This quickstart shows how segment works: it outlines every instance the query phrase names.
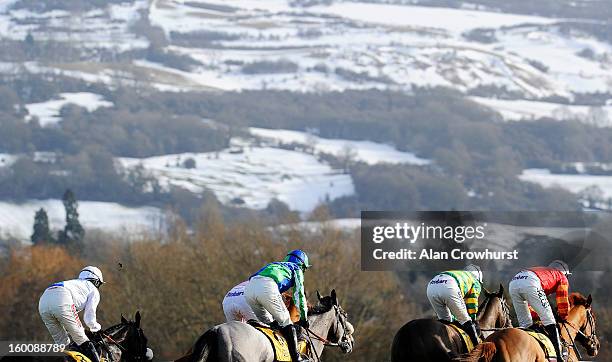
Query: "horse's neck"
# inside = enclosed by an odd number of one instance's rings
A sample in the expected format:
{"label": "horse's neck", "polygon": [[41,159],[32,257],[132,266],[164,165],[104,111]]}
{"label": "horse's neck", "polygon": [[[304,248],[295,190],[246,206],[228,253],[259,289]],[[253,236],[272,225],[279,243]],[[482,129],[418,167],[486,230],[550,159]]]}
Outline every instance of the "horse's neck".
{"label": "horse's neck", "polygon": [[486,303],[485,310],[478,316],[478,320],[481,327],[485,329],[494,328],[496,327],[496,323],[499,318],[499,311],[498,304],[492,299]]}
{"label": "horse's neck", "polygon": [[106,355],[106,361],[120,361],[121,359],[121,351],[118,346],[117,346],[113,344],[108,344],[108,350],[103,349],[103,355]]}
{"label": "horse's neck", "polygon": [[575,351],[572,347],[573,343],[578,332],[577,328],[581,328],[585,318],[585,314],[581,313],[580,312],[581,307],[575,305],[570,311],[568,316],[566,320],[570,325],[560,324],[560,333],[561,337],[566,343],[570,345],[569,351],[569,357],[568,361],[579,361]]}
{"label": "horse's neck", "polygon": [[579,311],[583,308],[579,306],[575,306],[575,307],[571,309],[566,320],[570,325],[565,327],[561,323],[561,334],[562,338],[571,343],[575,338],[578,332],[577,328],[581,328],[584,322],[585,314]]}
{"label": "horse's neck", "polygon": [[[319,336],[323,338],[327,338],[330,329],[334,319],[333,309],[324,313],[313,315],[312,314],[308,317],[310,325],[310,330]],[[312,341],[314,345],[317,355],[320,355],[324,347],[324,343],[313,337]]]}

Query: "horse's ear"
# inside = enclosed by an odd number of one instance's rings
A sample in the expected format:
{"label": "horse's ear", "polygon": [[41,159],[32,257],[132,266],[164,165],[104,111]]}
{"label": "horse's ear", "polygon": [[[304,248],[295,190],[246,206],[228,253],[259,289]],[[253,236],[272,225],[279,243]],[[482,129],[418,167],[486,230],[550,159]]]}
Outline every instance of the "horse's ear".
{"label": "horse's ear", "polygon": [[121,313],[121,323],[123,324],[127,324],[128,322]]}
{"label": "horse's ear", "polygon": [[319,291],[317,290],[316,289],[317,298],[320,302],[322,299],[322,297]]}
{"label": "horse's ear", "polygon": [[498,292],[497,295],[497,296],[501,298],[502,296],[503,298],[504,292],[504,288],[503,284],[500,283],[500,287]]}
{"label": "horse's ear", "polygon": [[141,316],[139,311],[137,311],[135,315],[135,324],[136,328],[139,328],[140,326]]}
{"label": "horse's ear", "polygon": [[592,297],[590,293],[588,297],[587,296],[586,306],[585,304],[586,308],[589,308],[591,306],[592,302]]}
{"label": "horse's ear", "polygon": [[482,288],[484,292],[486,297],[488,298],[492,296],[494,294],[492,293],[485,288],[484,287]]}
{"label": "horse's ear", "polygon": [[338,305],[337,297],[335,289],[332,289],[331,293],[332,305]]}

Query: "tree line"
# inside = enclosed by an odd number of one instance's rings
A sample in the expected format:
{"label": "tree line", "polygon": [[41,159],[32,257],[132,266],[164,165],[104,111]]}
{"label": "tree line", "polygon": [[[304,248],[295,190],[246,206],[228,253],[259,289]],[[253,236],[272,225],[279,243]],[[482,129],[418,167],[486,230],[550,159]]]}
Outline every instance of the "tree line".
{"label": "tree line", "polygon": [[[297,227],[272,228],[256,220],[237,222],[228,221],[217,208],[211,205],[190,230],[178,219],[168,235],[145,235],[129,241],[121,236],[87,232],[79,249],[59,244],[13,245],[0,254],[0,308],[10,317],[0,319],[0,339],[46,341],[50,338],[37,313],[38,298],[44,289],[53,282],[74,278],[83,265],[99,265],[107,282],[101,289],[101,302],[97,315],[104,328],[117,323],[121,314],[131,316],[139,309],[143,316],[143,329],[159,359],[175,359],[183,355],[206,329],[224,321],[221,304],[224,294],[236,284],[245,280],[265,263],[281,259],[286,251],[298,247],[307,250],[315,266],[305,274],[306,295],[314,301],[317,289],[324,295],[335,288],[355,330],[355,351],[346,357],[333,349],[324,351],[323,359],[327,361],[387,361],[393,336],[400,326],[412,319],[434,316],[425,294],[427,284],[434,272],[360,272],[360,245],[358,232],[339,230],[323,226],[317,230]],[[597,331],[602,343],[599,358],[604,361],[610,358],[612,330],[612,309],[603,302],[612,297],[609,279],[599,273],[576,271],[571,280],[571,290],[593,295],[597,322]],[[486,271],[485,287],[491,290],[508,281],[513,274]],[[526,245],[520,250],[538,265],[543,257],[529,254],[530,247]],[[319,221],[326,221],[325,210],[318,210]],[[602,250],[601,258],[610,258]]]}

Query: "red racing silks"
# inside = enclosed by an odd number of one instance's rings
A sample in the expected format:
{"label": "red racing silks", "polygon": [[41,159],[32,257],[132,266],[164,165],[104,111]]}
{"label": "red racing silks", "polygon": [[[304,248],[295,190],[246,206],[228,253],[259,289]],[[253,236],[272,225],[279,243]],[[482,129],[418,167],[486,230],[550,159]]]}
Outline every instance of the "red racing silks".
{"label": "red racing silks", "polygon": [[547,267],[534,267],[528,269],[537,275],[540,280],[543,289],[546,295],[556,293],[556,300],[558,315],[563,319],[567,318],[569,311],[569,283],[566,276],[560,271],[556,269]]}

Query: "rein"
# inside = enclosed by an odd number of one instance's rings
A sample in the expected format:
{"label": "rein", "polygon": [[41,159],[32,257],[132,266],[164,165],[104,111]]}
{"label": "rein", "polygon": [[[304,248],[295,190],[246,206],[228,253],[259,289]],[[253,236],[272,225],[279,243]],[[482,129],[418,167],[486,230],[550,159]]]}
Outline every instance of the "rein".
{"label": "rein", "polygon": [[[562,321],[560,324],[563,326],[570,337],[571,342],[571,346],[574,350],[579,360],[582,359],[581,354],[578,349],[575,342],[575,338],[571,338],[570,333],[568,326],[569,326],[576,331],[576,333],[590,342],[597,338],[596,331],[594,327],[594,322],[593,317],[591,312],[588,308],[586,311],[587,317],[587,325],[591,327],[591,335],[587,336],[581,329],[577,327],[569,321]],[[569,343],[564,340],[565,347],[569,347]]]}
{"label": "rein", "polygon": [[342,342],[346,335],[346,331],[347,329],[345,321],[341,316],[342,312],[340,311],[338,306],[334,305],[334,309],[336,316],[336,325],[339,324],[341,325],[343,329],[342,336],[338,339],[340,343],[336,342],[332,342],[316,333],[309,328],[306,329],[308,341],[316,358],[317,361],[320,361],[320,357],[317,352],[312,341],[313,338],[321,343],[325,346],[342,348],[343,344],[349,342]]}
{"label": "rein", "polygon": [[324,346],[336,347],[340,347],[340,344],[333,342],[332,342],[325,338],[317,334],[309,328],[305,330],[315,339],[323,343]]}
{"label": "rein", "polygon": [[575,328],[571,323],[567,322],[562,322],[561,324],[565,329],[570,339],[571,343],[569,343],[561,338],[562,340],[562,344],[566,347],[570,348],[569,347],[573,348],[578,358],[578,361],[582,359],[581,355],[575,343],[575,339],[570,336],[569,328],[568,330],[567,325],[569,325],[574,329],[579,332],[580,332],[580,330]]}
{"label": "rein", "polygon": [[118,341],[111,336],[112,334],[116,333],[124,327],[124,325],[118,325],[109,328],[105,331],[100,331],[102,346],[106,349],[110,357],[112,354],[108,348],[110,343],[117,347],[121,352],[121,358],[128,357],[130,356],[138,360],[139,358],[132,353],[125,347],[120,344],[125,341],[123,339]]}
{"label": "rein", "polygon": [[122,352],[127,353],[128,351],[116,341],[109,335],[108,335],[103,332],[101,332],[101,335],[109,341],[118,347]]}

